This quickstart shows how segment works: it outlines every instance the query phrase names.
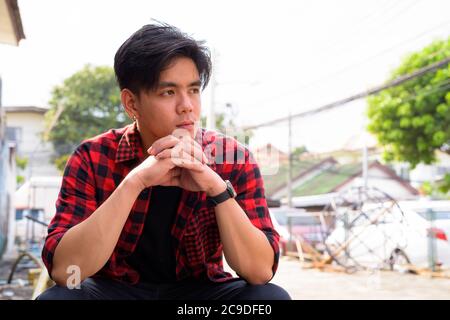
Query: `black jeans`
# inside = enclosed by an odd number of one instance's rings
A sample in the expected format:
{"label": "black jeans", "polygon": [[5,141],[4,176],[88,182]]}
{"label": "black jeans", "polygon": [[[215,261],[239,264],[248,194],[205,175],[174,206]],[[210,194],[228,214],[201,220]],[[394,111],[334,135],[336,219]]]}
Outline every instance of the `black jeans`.
{"label": "black jeans", "polygon": [[209,281],[202,280],[194,281],[193,280],[167,284],[159,284],[141,283],[136,285],[132,285],[114,280],[104,278],[94,277],[89,278],[82,282],[80,289],[70,289],[56,285],[43,292],[37,299],[40,300],[181,300],[291,300],[291,298],[285,290],[278,286],[270,283],[263,285],[250,285],[245,280],[239,279],[223,283],[216,283]]}

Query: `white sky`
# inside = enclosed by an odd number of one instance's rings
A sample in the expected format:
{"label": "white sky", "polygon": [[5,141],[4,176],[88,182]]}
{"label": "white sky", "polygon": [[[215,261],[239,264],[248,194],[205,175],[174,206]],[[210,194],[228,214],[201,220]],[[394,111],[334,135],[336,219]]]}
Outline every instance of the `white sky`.
{"label": "white sky", "polygon": [[[203,39],[217,53],[215,61],[215,74],[218,84],[215,91],[216,110],[226,112],[225,103],[230,102],[234,107],[234,119],[240,125],[250,125],[320,106],[383,82],[406,54],[419,49],[436,39],[444,39],[450,35],[450,0],[373,0],[247,1],[147,1],[129,0],[125,1],[89,0],[18,0],[26,37],[17,48],[0,44],[0,74],[3,80],[3,105],[47,105],[52,87],[58,84],[88,63],[96,65],[113,65],[113,57],[118,47],[135,31],[154,18],[174,25],[198,39]],[[364,120],[365,101],[361,100],[334,111],[294,122],[294,146],[305,144],[311,151],[322,151],[340,148],[352,135],[361,133]],[[287,144],[287,124],[281,124],[273,128],[257,130],[251,145],[270,142],[285,151]],[[208,88],[203,95],[203,107],[205,114],[211,100]]]}

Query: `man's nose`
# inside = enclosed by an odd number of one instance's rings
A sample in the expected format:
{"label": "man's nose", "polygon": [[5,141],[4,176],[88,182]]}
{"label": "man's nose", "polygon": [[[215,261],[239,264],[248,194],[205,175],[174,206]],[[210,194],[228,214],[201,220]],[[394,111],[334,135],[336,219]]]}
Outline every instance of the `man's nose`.
{"label": "man's nose", "polygon": [[180,100],[178,104],[178,108],[180,113],[187,112],[191,112],[193,109],[193,103],[191,99],[188,94],[183,94],[180,96]]}

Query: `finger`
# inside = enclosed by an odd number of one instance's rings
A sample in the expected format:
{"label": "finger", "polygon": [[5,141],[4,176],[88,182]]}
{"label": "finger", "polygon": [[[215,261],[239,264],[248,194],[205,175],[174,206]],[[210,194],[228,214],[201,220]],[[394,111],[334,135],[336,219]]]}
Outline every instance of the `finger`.
{"label": "finger", "polygon": [[159,139],[153,143],[151,147],[147,150],[150,155],[156,155],[163,150],[174,147],[174,146],[181,140],[172,135],[169,135]]}
{"label": "finger", "polygon": [[180,139],[184,137],[191,137],[189,130],[182,128],[175,128],[177,129],[173,130],[172,135]]}
{"label": "finger", "polygon": [[152,155],[156,155],[163,150],[174,147],[179,141],[179,139],[174,136],[170,135],[168,135],[154,142],[150,148],[148,150],[149,154]]}
{"label": "finger", "polygon": [[202,149],[200,145],[193,140],[182,140],[183,146],[183,150],[198,160],[203,163],[208,163],[208,160]]}
{"label": "finger", "polygon": [[191,154],[193,156],[201,162],[210,164],[209,163],[208,159],[204,153],[202,146],[194,139],[191,138],[193,137],[187,136],[183,136],[180,140],[183,145],[184,150]]}
{"label": "finger", "polygon": [[[185,153],[179,144],[177,148],[177,146],[171,149],[166,149],[157,154],[155,157],[158,160],[168,160],[175,164],[176,165],[180,163],[180,159],[191,160],[194,158],[187,158],[189,157],[183,153]],[[176,159],[173,162],[172,160]]]}
{"label": "finger", "polygon": [[[177,149],[173,148],[171,149],[167,149],[162,151],[154,157],[158,160],[169,159],[186,159],[190,161],[191,161],[195,158],[196,159],[201,163],[206,163],[203,159],[207,158],[206,157],[203,153],[199,156],[199,151],[195,151],[193,157],[193,155],[186,152],[182,149]],[[175,160],[175,165],[176,165],[180,164],[180,160]]]}
{"label": "finger", "polygon": [[155,157],[157,160],[161,160],[169,158],[171,158],[171,154],[173,149],[166,149],[158,153]]}
{"label": "finger", "polygon": [[160,180],[159,185],[169,186],[172,185],[177,185],[177,180],[180,178],[182,169],[178,167],[176,167],[170,159],[165,160],[168,161],[173,165],[173,168],[167,171],[166,175]]}
{"label": "finger", "polygon": [[202,159],[199,159],[197,156],[196,158],[203,163],[209,164],[209,161],[205,153],[201,144],[199,143],[194,139],[190,137],[189,136],[189,141],[191,141],[195,148],[195,150],[198,150],[198,154],[201,155]]}
{"label": "finger", "polygon": [[170,161],[172,163],[173,167],[174,168],[179,167],[183,165],[183,163],[189,163],[193,162],[194,158],[192,156],[185,152],[181,148],[177,150],[176,151],[173,147],[172,149],[167,149],[162,151],[154,157],[158,160],[166,161]]}
{"label": "finger", "polygon": [[201,172],[205,169],[204,168],[202,163],[185,152],[183,152],[183,156],[181,157],[172,157],[171,159],[175,165],[181,168],[183,168],[195,171]]}
{"label": "finger", "polygon": [[178,144],[171,149],[166,149],[160,152],[155,156],[158,160],[170,158],[185,158],[184,152],[185,153],[190,156],[189,160],[194,158],[203,163],[208,163],[206,156],[201,149],[199,145],[190,144],[189,145],[187,141],[185,144]]}
{"label": "finger", "polygon": [[182,169],[178,167],[175,167],[169,171],[169,175],[173,178],[181,176],[181,171]]}
{"label": "finger", "polygon": [[176,168],[176,164],[169,158],[165,159],[161,159],[161,161],[165,167],[167,171],[175,169]]}

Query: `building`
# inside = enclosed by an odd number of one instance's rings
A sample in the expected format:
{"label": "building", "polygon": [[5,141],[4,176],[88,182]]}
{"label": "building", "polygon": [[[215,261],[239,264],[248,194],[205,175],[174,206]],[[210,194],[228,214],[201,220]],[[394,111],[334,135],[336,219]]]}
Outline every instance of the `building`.
{"label": "building", "polygon": [[278,156],[278,162],[281,163],[287,163],[288,161],[288,154],[280,150],[270,143],[268,143],[253,150],[252,151],[253,155],[257,161],[258,163],[265,162],[267,158],[268,159],[272,158],[274,154]]}
{"label": "building", "polygon": [[[24,248],[31,243],[38,243],[46,233],[46,226],[54,213],[54,206],[60,186],[61,177],[56,167],[52,162],[53,148],[52,144],[43,140],[43,135],[46,129],[45,124],[45,114],[48,108],[33,106],[18,106],[16,107],[4,107],[6,118],[6,137],[8,141],[16,146],[17,156],[28,160],[26,170],[17,169],[18,174],[24,178],[24,182],[15,193],[15,243]],[[34,222],[26,217],[38,220],[43,224]]]}
{"label": "building", "polygon": [[252,154],[255,160],[258,164],[260,168],[262,175],[275,175],[279,172],[280,167],[288,163],[288,155],[269,143],[252,150]]}
{"label": "building", "polygon": [[[25,247],[30,243],[39,243],[43,240],[47,233],[47,227],[55,213],[55,204],[61,187],[62,177],[33,177],[25,182],[15,193],[16,223],[15,228],[16,238],[16,242],[20,247]],[[34,221],[28,219],[25,217],[31,217]]]}
{"label": "building", "polygon": [[18,46],[20,41],[25,38],[21,20],[20,11],[16,0],[0,0],[0,43]]}
{"label": "building", "polygon": [[[4,111],[2,107],[2,82],[0,77],[0,259],[5,251],[7,256],[12,256],[14,253],[14,221],[15,217],[14,202],[14,194],[16,186],[15,157],[15,152],[14,145],[7,142],[5,131],[5,118]],[[7,44],[17,46],[21,40],[25,38],[17,0],[0,0],[0,52],[2,49],[1,44]]]}
{"label": "building", "polygon": [[[389,167],[380,163],[380,162],[376,160],[368,163],[368,186],[376,188],[384,192],[396,200],[404,200],[417,198],[419,194],[418,190],[411,186],[408,181],[399,176]],[[316,184],[320,184],[320,180],[324,182],[326,181],[330,181],[326,192],[340,192],[352,187],[363,185],[362,173],[363,175],[362,163],[357,163],[355,164],[348,164],[340,166],[330,172],[325,172],[321,177],[317,177]],[[303,185],[303,193],[313,185]],[[302,189],[296,190],[297,194],[302,194]],[[314,183],[314,181],[310,181],[309,183]]]}
{"label": "building", "polygon": [[48,109],[43,107],[31,106],[24,106],[10,107],[4,107],[6,118],[6,136],[8,140],[16,144],[17,152],[17,156],[21,158],[27,158],[28,162],[27,167],[24,172],[19,173],[28,181],[31,177],[42,176],[55,176],[60,175],[56,167],[52,162],[53,148],[52,144],[44,141],[42,137],[45,130],[45,114]]}
{"label": "building", "polygon": [[436,182],[444,178],[446,174],[450,173],[450,155],[441,151],[436,151],[436,162],[430,165],[424,164],[419,164],[413,169],[411,169],[409,164],[405,163],[398,163],[394,164],[394,168],[399,175],[406,179],[410,181],[411,185],[417,188],[421,187],[423,183],[428,182]]}
{"label": "building", "polygon": [[[293,164],[293,168],[292,189],[291,193],[293,198],[300,197],[311,197],[338,193],[352,187],[363,185],[363,170],[361,162],[341,164],[334,159],[330,157],[322,160],[310,161],[300,161]],[[408,181],[397,175],[395,171],[375,160],[368,163],[368,186],[377,188],[397,200],[409,199],[416,198],[419,194],[418,190],[411,186]],[[271,198],[276,199],[284,199],[287,195],[287,168],[283,167],[280,171],[279,175],[264,177],[266,188],[266,195]]]}
{"label": "building", "polygon": [[[294,190],[298,187],[322,172],[335,166],[338,163],[333,158],[329,157],[329,158],[304,161],[294,161],[292,165],[292,190]],[[289,168],[287,163],[281,166],[276,174],[267,175],[263,175],[266,193],[267,196],[273,199],[281,199],[287,195],[287,185]]]}

